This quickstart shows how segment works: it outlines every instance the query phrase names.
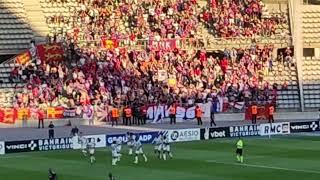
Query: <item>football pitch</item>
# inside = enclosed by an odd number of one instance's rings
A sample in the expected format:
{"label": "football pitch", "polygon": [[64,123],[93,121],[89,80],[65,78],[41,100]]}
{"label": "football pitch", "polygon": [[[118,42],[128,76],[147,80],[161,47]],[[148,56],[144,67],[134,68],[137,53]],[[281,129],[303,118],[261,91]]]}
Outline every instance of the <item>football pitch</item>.
{"label": "football pitch", "polygon": [[57,172],[59,180],[106,180],[109,172],[113,173],[117,180],[228,180],[274,180],[278,179],[299,180],[320,180],[320,137],[292,136],[287,137],[257,138],[244,138],[244,158],[245,162],[242,164],[237,163],[235,159],[235,148],[236,138],[230,139],[217,139],[213,140],[192,142],[171,144],[171,148],[175,158],[165,161],[157,159],[153,153],[153,147],[150,145],[145,145],[144,150],[148,157],[148,162],[143,162],[141,157],[138,165],[134,164],[132,156],[127,155],[127,149],[124,145],[122,151],[123,157],[116,167],[111,166],[111,153],[109,149],[105,148],[101,148],[97,149],[96,154],[97,162],[90,166],[88,158],[82,156],[80,150],[72,150],[11,154],[0,157],[0,174],[1,180],[42,180],[47,179],[47,170],[51,167]]}

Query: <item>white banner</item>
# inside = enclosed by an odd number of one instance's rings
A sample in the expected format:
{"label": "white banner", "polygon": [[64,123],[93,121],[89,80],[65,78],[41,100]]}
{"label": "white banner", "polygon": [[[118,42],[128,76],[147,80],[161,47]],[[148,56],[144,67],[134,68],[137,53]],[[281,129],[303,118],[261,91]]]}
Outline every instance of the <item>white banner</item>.
{"label": "white banner", "polygon": [[191,129],[187,129],[171,130],[164,131],[163,133],[165,136],[166,134],[169,139],[169,142],[176,142],[193,141],[200,140],[200,128],[195,128]]}
{"label": "white banner", "polygon": [[84,137],[88,139],[89,142],[89,139],[93,139],[95,143],[95,147],[99,148],[100,147],[106,147],[106,135],[88,135]]}
{"label": "white banner", "polygon": [[289,134],[290,134],[290,126],[289,122],[285,122],[281,123],[275,123],[269,124],[271,123],[265,124],[260,124],[259,129],[260,134],[261,136],[272,135]]}
{"label": "white banner", "polygon": [[[97,148],[102,147],[106,147],[106,135],[85,135],[87,136],[83,136],[89,141],[94,140],[95,144],[96,149]],[[79,136],[76,136],[72,137],[73,150],[74,149],[79,149],[81,148],[81,144],[79,142]]]}
{"label": "white banner", "polygon": [[5,143],[2,141],[0,141],[0,155],[6,154],[5,153]]}
{"label": "white banner", "polygon": [[[169,116],[169,109],[170,107],[166,105],[154,105],[156,106],[152,106],[148,107],[147,112],[147,118],[153,120],[153,122],[157,122],[162,118],[168,118]],[[195,117],[195,106],[194,106],[187,108],[178,106],[176,110],[176,118],[178,122],[182,122],[183,120],[194,119]],[[210,114],[211,102],[209,102],[204,104],[202,103],[196,104],[200,106],[203,112],[203,116],[202,117],[206,118],[210,117]]]}

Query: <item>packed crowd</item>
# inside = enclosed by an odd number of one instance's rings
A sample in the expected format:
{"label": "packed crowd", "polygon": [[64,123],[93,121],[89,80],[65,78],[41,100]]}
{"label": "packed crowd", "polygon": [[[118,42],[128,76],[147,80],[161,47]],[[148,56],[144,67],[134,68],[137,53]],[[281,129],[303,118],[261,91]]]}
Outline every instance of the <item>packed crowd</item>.
{"label": "packed crowd", "polygon": [[211,0],[207,7],[202,10],[204,11],[200,15],[201,19],[207,26],[215,37],[229,38],[236,37],[247,37],[268,36],[275,35],[276,27],[278,25],[288,24],[285,14],[277,15],[272,15],[268,17],[262,14],[266,11],[264,3],[260,0],[223,0],[221,3],[217,0]]}
{"label": "packed crowd", "polygon": [[[58,62],[54,61],[46,62],[37,61],[26,66],[14,69],[12,76],[13,80],[21,79],[28,84],[22,93],[17,94],[15,107],[34,107],[63,106],[67,108],[77,107],[79,112],[89,104],[93,104],[105,110],[112,106],[140,106],[150,104],[170,104],[176,102],[185,106],[211,101],[218,106],[217,111],[222,111],[221,105],[239,102],[249,103],[253,101],[275,101],[276,93],[276,87],[268,82],[264,78],[272,69],[273,63],[276,59],[273,55],[273,45],[268,45],[261,46],[254,43],[249,48],[229,49],[214,53],[206,51],[206,49],[185,51],[178,48],[171,49],[149,48],[137,51],[122,47],[117,48],[103,49],[91,47],[79,47],[81,41],[90,42],[94,40],[100,41],[101,37],[108,39],[129,39],[133,42],[138,39],[144,38],[153,39],[158,41],[162,38],[194,37],[200,19],[208,23],[208,27],[215,29],[215,33],[218,37],[265,35],[270,36],[273,32],[273,26],[277,23],[284,23],[284,19],[273,18],[267,19],[261,19],[261,10],[264,4],[259,0],[228,0],[218,1],[212,0],[209,8],[199,16],[196,0],[128,0],[124,1],[100,0],[79,0],[80,10],[75,12],[78,16],[69,16],[76,21],[68,21],[63,17],[54,18],[49,22],[58,21],[73,22],[72,29],[65,38],[70,54],[65,61]],[[292,54],[287,51],[281,61],[289,61]],[[55,36],[54,41],[58,40]]]}
{"label": "packed crowd", "polygon": [[202,103],[211,100],[222,103],[262,101],[272,101],[271,96],[275,97],[276,92],[273,85],[264,80],[264,76],[271,70],[274,59],[272,55],[273,47],[269,45],[262,46],[253,45],[248,49],[226,49],[222,52],[212,54],[205,51],[184,51],[176,49],[171,51],[129,51],[125,49],[105,50],[107,51],[82,50],[76,67],[67,67],[64,62],[54,62],[35,64],[31,64],[24,69],[24,80],[29,83],[24,92],[17,96],[17,106],[58,106],[73,107],[90,104],[99,104],[117,106],[155,104],[159,103],[168,104],[175,102],[185,105],[192,105],[196,103]]}
{"label": "packed crowd", "polygon": [[[275,34],[278,27],[289,23],[285,14],[279,15],[269,15],[267,10],[262,0],[210,0],[206,7],[200,8],[196,0],[120,0],[116,1],[108,0],[77,0],[75,7],[73,2],[66,1],[61,2],[59,1],[53,2],[69,8],[69,13],[65,14],[58,12],[47,17],[47,24],[56,24],[62,27],[61,35],[77,43],[99,43],[101,39],[125,40],[133,43],[136,39],[158,40],[166,38],[193,38],[202,36],[197,32],[200,26],[200,22],[204,23],[210,31],[215,37],[229,38],[234,37],[250,37],[255,38],[261,36],[270,36]],[[73,5],[67,4],[72,3]]]}
{"label": "packed crowd", "polygon": [[76,10],[72,21],[65,19],[67,23],[73,22],[72,27],[74,28],[66,34],[67,38],[71,39],[75,42],[89,42],[93,41],[98,42],[103,38],[110,39],[124,39],[134,41],[137,39],[149,39],[172,38],[186,38],[193,37],[195,34],[198,22],[197,13],[197,6],[195,0],[188,1],[184,0],[136,0],[116,1],[108,0],[104,1],[96,0],[95,1],[79,0],[78,2],[80,7],[78,11]]}

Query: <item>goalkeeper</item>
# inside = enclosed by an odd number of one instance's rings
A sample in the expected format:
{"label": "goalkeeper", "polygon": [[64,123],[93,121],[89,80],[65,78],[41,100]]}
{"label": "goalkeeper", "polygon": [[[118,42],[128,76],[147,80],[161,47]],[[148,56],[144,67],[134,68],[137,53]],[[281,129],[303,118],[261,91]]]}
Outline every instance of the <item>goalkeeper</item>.
{"label": "goalkeeper", "polygon": [[236,144],[237,147],[236,152],[237,161],[241,163],[243,163],[243,144],[244,146],[243,141],[240,136],[239,139]]}

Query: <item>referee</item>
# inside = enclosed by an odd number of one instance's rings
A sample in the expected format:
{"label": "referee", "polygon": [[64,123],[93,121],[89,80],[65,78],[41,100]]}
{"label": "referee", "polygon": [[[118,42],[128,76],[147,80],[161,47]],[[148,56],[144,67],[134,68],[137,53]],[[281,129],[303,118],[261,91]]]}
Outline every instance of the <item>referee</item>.
{"label": "referee", "polygon": [[236,144],[237,147],[236,152],[237,161],[241,163],[243,163],[243,141],[240,136],[239,139]]}

